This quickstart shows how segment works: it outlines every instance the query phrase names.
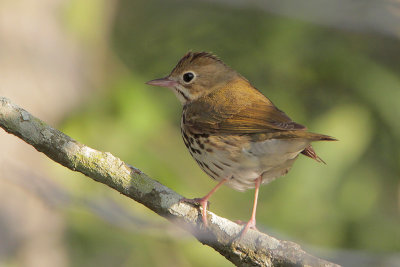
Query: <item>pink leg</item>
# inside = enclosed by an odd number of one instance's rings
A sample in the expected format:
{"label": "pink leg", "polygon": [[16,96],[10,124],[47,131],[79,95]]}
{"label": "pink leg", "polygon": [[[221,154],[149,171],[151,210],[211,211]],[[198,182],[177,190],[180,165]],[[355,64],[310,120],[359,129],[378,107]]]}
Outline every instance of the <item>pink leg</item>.
{"label": "pink leg", "polygon": [[258,197],[259,188],[260,186],[262,177],[260,175],[255,181],[255,195],[253,209],[251,218],[247,223],[242,231],[240,238],[242,238],[248,230],[249,228],[254,229],[256,229],[256,212]]}
{"label": "pink leg", "polygon": [[211,196],[212,194],[216,192],[218,188],[222,186],[227,180],[228,179],[223,179],[205,196],[203,198],[187,199],[185,198],[180,201],[183,201],[188,202],[194,204],[199,204],[202,208],[202,219],[203,223],[206,227],[208,226],[207,217],[207,212],[208,200]]}

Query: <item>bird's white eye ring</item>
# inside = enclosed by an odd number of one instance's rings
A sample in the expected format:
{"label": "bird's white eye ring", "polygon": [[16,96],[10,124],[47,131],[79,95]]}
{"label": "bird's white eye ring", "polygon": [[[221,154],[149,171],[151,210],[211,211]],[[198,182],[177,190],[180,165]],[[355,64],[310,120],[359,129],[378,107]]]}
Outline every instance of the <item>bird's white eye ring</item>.
{"label": "bird's white eye ring", "polygon": [[185,83],[189,83],[190,82],[194,79],[195,75],[193,72],[187,72],[183,74],[182,78]]}

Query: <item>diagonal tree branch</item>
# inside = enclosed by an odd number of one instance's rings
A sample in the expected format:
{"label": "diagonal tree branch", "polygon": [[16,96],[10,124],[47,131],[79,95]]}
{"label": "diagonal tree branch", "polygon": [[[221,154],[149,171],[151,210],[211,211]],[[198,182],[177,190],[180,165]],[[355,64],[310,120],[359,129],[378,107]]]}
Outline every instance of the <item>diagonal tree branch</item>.
{"label": "diagonal tree branch", "polygon": [[312,256],[301,250],[300,246],[292,242],[278,240],[263,233],[251,230],[239,241],[238,236],[242,227],[233,222],[209,212],[209,227],[205,230],[201,221],[201,216],[198,208],[186,203],[180,203],[181,196],[167,187],[150,178],[139,170],[125,163],[110,153],[97,151],[74,140],[63,133],[51,127],[21,108],[13,104],[6,98],[0,96],[0,127],[6,131],[20,138],[55,161],[72,170],[80,172],[96,181],[104,184],[140,203],[179,226],[191,232],[200,242],[213,248],[237,266],[339,266]]}

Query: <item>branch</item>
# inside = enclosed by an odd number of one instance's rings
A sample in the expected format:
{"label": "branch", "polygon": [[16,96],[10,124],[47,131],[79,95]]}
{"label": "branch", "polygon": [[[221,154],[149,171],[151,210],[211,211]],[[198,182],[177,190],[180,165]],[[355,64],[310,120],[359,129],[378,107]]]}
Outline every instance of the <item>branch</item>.
{"label": "branch", "polygon": [[238,237],[242,227],[231,221],[208,212],[209,226],[205,229],[201,221],[201,215],[198,208],[189,204],[178,202],[183,197],[167,187],[152,179],[139,170],[125,163],[108,152],[100,152],[78,142],[61,132],[51,127],[21,108],[13,104],[6,98],[0,96],[0,127],[6,131],[20,138],[53,160],[74,171],[80,172],[96,181],[104,184],[140,203],[179,226],[192,233],[200,242],[213,248],[237,266],[339,266],[312,256],[301,250],[300,246],[292,242],[279,240],[257,231],[249,230],[243,238],[239,240]]}

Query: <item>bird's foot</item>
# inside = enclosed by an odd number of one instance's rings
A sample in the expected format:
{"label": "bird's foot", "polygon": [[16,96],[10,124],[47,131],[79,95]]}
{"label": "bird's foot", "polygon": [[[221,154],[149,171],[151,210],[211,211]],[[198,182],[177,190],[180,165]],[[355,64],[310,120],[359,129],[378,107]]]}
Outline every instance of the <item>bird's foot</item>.
{"label": "bird's foot", "polygon": [[207,206],[211,205],[209,204],[211,203],[207,200],[204,200],[204,198],[195,198],[191,199],[185,198],[183,198],[178,201],[180,202],[184,202],[192,204],[197,206],[201,206],[204,201],[208,202],[207,203]]}
{"label": "bird's foot", "polygon": [[202,198],[197,198],[191,199],[183,198],[178,202],[184,202],[192,204],[198,206],[202,207],[202,221],[205,227],[209,226],[208,225],[207,218],[207,206],[211,205],[210,204],[208,200],[208,198],[204,197]]}
{"label": "bird's foot", "polygon": [[256,220],[252,218],[247,223],[240,220],[236,221],[235,222],[240,225],[245,225],[245,226],[241,232],[240,238],[238,239],[242,239],[242,238],[246,233],[249,230],[247,229],[252,229],[258,231],[259,231],[256,227]]}
{"label": "bird's foot", "polygon": [[208,225],[207,220],[207,207],[209,204],[208,200],[211,196],[214,192],[215,193],[218,188],[224,184],[227,180],[228,179],[223,179],[205,196],[202,198],[188,199],[184,198],[179,201],[181,201],[191,203],[202,207],[202,220],[205,227],[209,226]]}

